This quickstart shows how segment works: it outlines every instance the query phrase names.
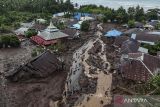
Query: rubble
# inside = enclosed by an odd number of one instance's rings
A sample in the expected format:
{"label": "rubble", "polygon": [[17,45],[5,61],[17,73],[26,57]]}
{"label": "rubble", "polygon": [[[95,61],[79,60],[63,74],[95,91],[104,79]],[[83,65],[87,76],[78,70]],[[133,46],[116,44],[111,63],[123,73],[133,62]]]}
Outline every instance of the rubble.
{"label": "rubble", "polygon": [[[1,82],[0,86],[0,90],[4,90],[0,93],[2,96],[1,97],[2,99],[6,99],[5,101],[1,101],[0,103],[4,103],[4,107],[34,107],[49,107],[49,102],[51,101],[55,101],[62,100],[63,91],[64,89],[64,85],[66,78],[66,72],[62,71],[64,70],[59,68],[61,68],[60,62],[59,65],[57,65],[55,64],[58,64],[58,60],[54,55],[49,52],[45,52],[40,56],[31,61],[25,65],[19,68],[18,69],[16,72],[11,73],[11,72],[6,75],[7,79],[0,78],[2,79],[0,81],[3,81],[3,85]],[[52,61],[57,61],[55,62],[50,62]],[[4,93],[3,96],[1,93]]]}

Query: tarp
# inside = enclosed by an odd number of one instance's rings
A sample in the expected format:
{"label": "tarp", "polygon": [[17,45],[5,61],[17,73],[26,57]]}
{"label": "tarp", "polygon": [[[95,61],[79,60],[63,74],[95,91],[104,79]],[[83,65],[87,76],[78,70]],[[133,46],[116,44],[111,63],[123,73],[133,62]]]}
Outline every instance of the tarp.
{"label": "tarp", "polygon": [[103,36],[112,37],[116,37],[121,36],[122,32],[119,31],[114,29],[114,30],[109,31]]}

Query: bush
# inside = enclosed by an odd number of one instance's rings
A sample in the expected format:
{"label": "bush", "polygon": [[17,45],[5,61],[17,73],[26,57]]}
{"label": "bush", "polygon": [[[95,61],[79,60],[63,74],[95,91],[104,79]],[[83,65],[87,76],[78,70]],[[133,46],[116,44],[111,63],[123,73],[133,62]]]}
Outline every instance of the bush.
{"label": "bush", "polygon": [[16,36],[12,35],[2,35],[4,36],[0,36],[0,44],[1,46],[0,47],[3,47],[3,44],[7,49],[8,46],[15,47],[19,47],[20,46],[20,42],[18,38]]}
{"label": "bush", "polygon": [[25,31],[25,35],[28,39],[29,38],[33,36],[37,35],[37,31],[34,29],[29,29],[26,33]]}
{"label": "bush", "polygon": [[72,16],[73,15],[68,13],[64,15],[64,18],[71,18]]}
{"label": "bush", "polygon": [[160,23],[158,23],[155,27],[156,30],[160,30]]}
{"label": "bush", "polygon": [[3,44],[0,40],[0,48],[4,47],[3,46]]}
{"label": "bush", "polygon": [[82,21],[81,27],[81,31],[85,31],[85,32],[89,31],[89,27],[90,27],[89,21],[84,21],[83,23]]}
{"label": "bush", "polygon": [[33,50],[31,54],[32,57],[36,57],[37,55],[37,51],[35,50]]}
{"label": "bush", "polygon": [[130,28],[134,28],[135,26],[135,20],[129,20],[128,23],[128,27]]}
{"label": "bush", "polygon": [[19,47],[20,45],[20,43],[19,39],[15,36],[11,36],[10,39],[10,46],[15,47]]}
{"label": "bush", "polygon": [[21,26],[19,22],[15,22],[13,25],[15,29],[19,28]]}
{"label": "bush", "polygon": [[9,27],[5,26],[6,25],[1,25],[0,28],[0,32],[3,33],[9,33],[10,31]]}

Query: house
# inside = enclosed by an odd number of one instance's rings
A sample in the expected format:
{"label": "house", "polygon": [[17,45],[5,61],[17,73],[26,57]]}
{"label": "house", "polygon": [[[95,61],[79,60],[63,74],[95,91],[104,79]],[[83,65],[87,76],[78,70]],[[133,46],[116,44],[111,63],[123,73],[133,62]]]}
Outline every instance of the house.
{"label": "house", "polygon": [[65,12],[61,12],[59,13],[53,14],[53,18],[57,17],[61,17],[65,15]]}
{"label": "house", "polygon": [[75,24],[79,22],[75,19],[68,19],[70,20],[66,21],[66,25],[69,27],[73,26]]}
{"label": "house", "polygon": [[78,23],[72,25],[70,28],[78,30],[82,29],[81,28],[81,23],[82,25],[83,21],[78,21]]}
{"label": "house", "polygon": [[134,34],[142,32],[144,32],[144,30],[140,28],[132,28],[130,29],[125,31],[124,34],[129,35],[133,34],[134,32]]}
{"label": "house", "polygon": [[29,28],[22,27],[18,29],[13,32],[18,36],[25,36],[25,32],[27,32]]}
{"label": "house", "polygon": [[103,36],[110,37],[117,37],[122,35],[122,32],[119,31],[115,29],[109,31]]}
{"label": "house", "polygon": [[123,60],[121,60],[121,64],[120,69],[121,72],[123,77],[126,79],[135,81],[140,82],[138,81],[144,82],[148,81],[148,80],[153,77],[151,76],[157,75],[160,71],[160,58],[158,57],[153,56],[148,54],[140,53],[130,53],[124,57],[123,56]]}
{"label": "house", "polygon": [[144,24],[140,22],[135,22],[135,28],[143,28]]}
{"label": "house", "polygon": [[93,17],[87,16],[83,16],[85,17],[81,17],[80,20],[83,21],[93,21],[95,19]]}
{"label": "house", "polygon": [[151,22],[147,23],[150,25],[154,27],[155,29],[155,27],[160,21],[156,20],[151,20]]}
{"label": "house", "polygon": [[[5,79],[6,85],[0,84],[0,107],[7,107],[5,106],[12,107],[23,107],[28,106],[41,107],[45,107],[49,106],[48,102],[54,98],[56,101],[62,98],[62,97],[65,87],[67,72],[64,72],[63,65],[57,58],[56,55],[48,51],[46,51],[39,56],[34,59],[31,60],[13,70],[13,72],[5,72],[7,73],[3,76],[7,77]],[[7,98],[7,104],[5,98]]]}
{"label": "house", "polygon": [[25,28],[31,28],[35,23],[35,21],[33,21],[31,22],[21,23],[20,25]]}
{"label": "house", "polygon": [[39,56],[27,63],[26,64],[19,67],[15,70],[13,71],[15,72],[9,72],[5,75],[6,77],[7,78],[12,81],[24,81],[37,78],[44,78],[49,76],[50,75],[55,74],[59,72],[62,72],[63,70],[62,65],[61,67],[62,63],[57,59],[57,57],[49,51],[47,51],[43,53]]}
{"label": "house", "polygon": [[80,31],[75,29],[65,28],[67,29],[61,30],[61,31],[66,34],[69,35],[68,39],[70,39],[79,38],[80,36]]}
{"label": "house", "polygon": [[132,38],[136,40],[141,43],[147,43],[145,44],[155,45],[156,42],[160,40],[160,36],[156,34],[152,34],[148,32],[140,32],[142,33],[132,34],[131,37]]}
{"label": "house", "polygon": [[144,25],[144,28],[149,30],[153,30],[154,28],[155,27],[149,24],[145,24],[147,25]]}
{"label": "house", "polygon": [[48,46],[46,45],[51,45],[57,43],[60,39],[69,37],[70,36],[62,32],[58,29],[56,29],[58,28],[54,26],[52,22],[50,22],[50,25],[44,30],[38,32],[37,36],[35,36],[31,37],[32,40],[39,45]]}
{"label": "house", "polygon": [[30,28],[37,30],[35,31],[41,31],[47,28],[46,24],[36,23]]}
{"label": "house", "polygon": [[115,39],[114,46],[119,47],[121,47],[124,41],[128,40],[130,38],[127,36],[120,36],[116,38]]}
{"label": "house", "polygon": [[82,17],[90,16],[92,14],[87,13],[83,13],[78,12],[74,13],[74,18],[79,21],[81,18]]}
{"label": "house", "polygon": [[36,22],[42,24],[44,24],[48,21],[44,19],[39,18],[41,19],[36,19]]}
{"label": "house", "polygon": [[138,52],[146,53],[147,54],[149,50],[148,49],[143,47],[139,47],[138,50]]}
{"label": "house", "polygon": [[120,53],[123,54],[135,53],[138,52],[138,51],[140,44],[139,42],[131,38],[127,40],[122,43],[121,49]]}

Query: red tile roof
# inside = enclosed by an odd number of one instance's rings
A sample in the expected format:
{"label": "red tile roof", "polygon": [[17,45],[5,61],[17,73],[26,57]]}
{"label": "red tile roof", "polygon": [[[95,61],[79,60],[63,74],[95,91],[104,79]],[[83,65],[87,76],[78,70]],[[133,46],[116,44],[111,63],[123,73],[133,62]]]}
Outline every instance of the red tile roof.
{"label": "red tile roof", "polygon": [[51,45],[57,43],[57,40],[45,40],[39,36],[32,36],[31,39],[32,40],[38,44],[38,45],[42,45],[46,46],[47,45]]}

